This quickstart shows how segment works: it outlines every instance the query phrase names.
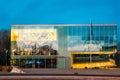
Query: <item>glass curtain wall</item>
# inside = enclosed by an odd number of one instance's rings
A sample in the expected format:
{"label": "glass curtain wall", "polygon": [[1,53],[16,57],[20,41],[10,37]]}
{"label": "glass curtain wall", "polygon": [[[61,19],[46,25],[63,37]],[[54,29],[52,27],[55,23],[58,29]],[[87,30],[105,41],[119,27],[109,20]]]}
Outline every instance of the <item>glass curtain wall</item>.
{"label": "glass curtain wall", "polygon": [[115,56],[116,54],[115,55],[117,48],[117,34],[116,30],[117,32],[117,27],[114,25],[95,25],[97,24],[93,25],[92,24],[88,25],[74,26],[72,26],[68,27],[68,51],[71,52],[72,56],[71,62],[71,66],[74,68],[90,68],[111,67],[116,66]]}
{"label": "glass curtain wall", "polygon": [[58,54],[58,48],[57,33],[57,29],[54,28],[54,26],[46,26],[42,25],[44,26],[34,25],[36,26],[28,25],[15,25],[17,26],[12,26],[11,33],[11,49],[12,53],[11,58],[11,64],[14,65],[19,65],[20,67],[29,68],[56,68],[56,61],[57,63],[56,56],[54,56]]}
{"label": "glass curtain wall", "polygon": [[[70,58],[71,52],[76,53],[72,56],[76,58],[74,58],[73,63],[83,63],[90,62],[90,55],[92,58],[91,62],[108,61],[108,58],[106,57],[111,57],[113,58],[115,56],[111,53],[109,54],[106,52],[112,52],[116,51],[117,47],[117,27],[116,25],[92,24],[71,24],[67,25],[63,24],[64,25],[12,25],[11,30],[11,49],[12,53],[11,58],[11,64],[14,65],[20,65],[21,67],[30,68],[34,67],[35,68],[64,68],[64,67],[68,68],[68,66],[71,67],[70,62],[72,62]],[[89,53],[92,52],[94,53]],[[64,66],[63,64],[64,62]]]}
{"label": "glass curtain wall", "polygon": [[[92,49],[89,50],[92,51],[112,51],[116,49],[117,48],[116,44],[117,44],[116,26],[108,26],[110,25],[104,26],[105,25],[101,26],[100,25],[96,26],[92,25],[91,30],[92,28],[91,33],[91,43]],[[90,48],[88,47],[90,43],[90,26],[69,26],[68,29],[68,51],[89,51],[88,49]]]}

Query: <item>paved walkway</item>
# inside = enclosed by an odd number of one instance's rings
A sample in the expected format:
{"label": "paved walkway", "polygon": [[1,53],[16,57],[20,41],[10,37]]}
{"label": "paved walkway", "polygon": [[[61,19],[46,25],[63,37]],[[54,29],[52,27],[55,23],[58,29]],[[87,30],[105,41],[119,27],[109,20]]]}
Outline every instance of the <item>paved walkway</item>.
{"label": "paved walkway", "polygon": [[120,70],[107,70],[91,69],[85,69],[87,70],[79,69],[21,69],[27,73],[22,74],[18,74],[6,72],[0,72],[0,80],[104,80],[102,79],[107,80],[120,80]]}
{"label": "paved walkway", "polygon": [[10,76],[4,77],[6,76],[2,76],[1,75],[0,80],[120,80],[120,77],[100,77],[86,76]]}

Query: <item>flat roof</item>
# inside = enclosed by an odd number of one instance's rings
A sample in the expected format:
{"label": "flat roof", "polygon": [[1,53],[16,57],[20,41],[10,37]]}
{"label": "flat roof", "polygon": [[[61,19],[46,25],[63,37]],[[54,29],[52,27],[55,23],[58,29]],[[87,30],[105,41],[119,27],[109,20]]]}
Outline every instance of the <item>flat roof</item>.
{"label": "flat roof", "polygon": [[92,26],[90,25],[95,26],[117,26],[117,24],[13,24],[10,26]]}

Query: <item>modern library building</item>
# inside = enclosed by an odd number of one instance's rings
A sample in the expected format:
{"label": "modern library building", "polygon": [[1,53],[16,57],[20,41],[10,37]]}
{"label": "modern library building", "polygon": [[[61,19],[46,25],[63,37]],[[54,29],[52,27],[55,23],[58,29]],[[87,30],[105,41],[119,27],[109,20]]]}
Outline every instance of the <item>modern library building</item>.
{"label": "modern library building", "polygon": [[18,66],[22,68],[52,68],[71,69],[69,68],[76,69],[83,68],[87,69],[88,68],[105,68],[114,67],[116,66],[116,62],[117,42],[117,25],[115,24],[37,24],[33,25],[12,25],[11,28],[11,57],[10,64],[13,65]]}

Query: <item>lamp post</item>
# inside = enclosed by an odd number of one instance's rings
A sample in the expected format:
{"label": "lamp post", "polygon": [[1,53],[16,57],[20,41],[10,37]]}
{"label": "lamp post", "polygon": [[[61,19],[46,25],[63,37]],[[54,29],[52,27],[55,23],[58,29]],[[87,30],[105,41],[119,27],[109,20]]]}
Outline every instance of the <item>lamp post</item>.
{"label": "lamp post", "polygon": [[[91,43],[92,45],[92,28],[91,30],[92,25],[92,21],[90,19],[90,38],[89,51],[91,52],[90,48],[91,50],[92,48],[90,47],[92,47]],[[92,68],[92,54],[90,53],[90,68]]]}

